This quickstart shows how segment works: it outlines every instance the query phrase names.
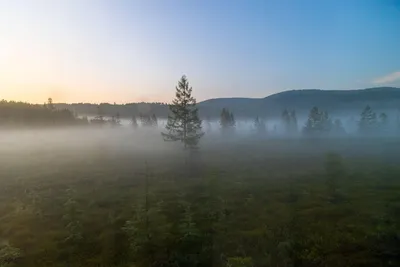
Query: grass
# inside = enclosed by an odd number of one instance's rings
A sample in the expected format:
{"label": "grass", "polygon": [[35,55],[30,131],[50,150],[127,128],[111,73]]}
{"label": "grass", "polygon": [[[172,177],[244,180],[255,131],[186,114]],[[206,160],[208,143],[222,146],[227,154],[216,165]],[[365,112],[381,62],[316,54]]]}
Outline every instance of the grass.
{"label": "grass", "polygon": [[[396,148],[400,140],[283,140],[262,140],[258,143],[243,141],[204,144],[195,161],[185,160],[184,152],[170,150],[162,152],[115,150],[102,146],[78,152],[44,148],[34,151],[15,151],[2,154],[0,190],[0,245],[9,255],[0,255],[0,263],[10,266],[249,266],[398,266],[400,241],[398,235],[400,228],[400,183],[399,152]],[[330,173],[326,171],[326,154],[333,151],[344,158],[337,164],[341,171],[339,176],[333,177],[334,185],[328,184]],[[146,178],[149,184],[148,199],[149,210],[144,212]]]}

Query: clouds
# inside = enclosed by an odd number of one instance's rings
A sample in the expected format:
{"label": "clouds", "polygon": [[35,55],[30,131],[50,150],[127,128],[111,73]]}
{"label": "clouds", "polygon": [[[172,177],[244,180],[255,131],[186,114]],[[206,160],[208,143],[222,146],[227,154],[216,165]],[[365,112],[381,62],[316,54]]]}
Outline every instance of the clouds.
{"label": "clouds", "polygon": [[372,83],[377,85],[380,84],[390,84],[396,82],[400,82],[400,71],[396,71],[396,72],[391,73],[381,77],[379,77],[373,80]]}

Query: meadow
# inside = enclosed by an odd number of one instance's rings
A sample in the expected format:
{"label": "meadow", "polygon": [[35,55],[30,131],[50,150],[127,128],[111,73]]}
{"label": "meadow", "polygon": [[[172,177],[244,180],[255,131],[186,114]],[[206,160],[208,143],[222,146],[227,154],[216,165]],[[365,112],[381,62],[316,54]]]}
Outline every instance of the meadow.
{"label": "meadow", "polygon": [[125,129],[89,130],[64,129],[11,132],[1,132],[0,199],[0,266],[75,266],[121,266],[194,266],[267,267],[308,266],[400,266],[400,138],[359,138],[350,137],[313,139],[285,138],[232,138],[204,137],[198,151],[191,153],[182,150],[180,144],[162,142],[159,132]]}

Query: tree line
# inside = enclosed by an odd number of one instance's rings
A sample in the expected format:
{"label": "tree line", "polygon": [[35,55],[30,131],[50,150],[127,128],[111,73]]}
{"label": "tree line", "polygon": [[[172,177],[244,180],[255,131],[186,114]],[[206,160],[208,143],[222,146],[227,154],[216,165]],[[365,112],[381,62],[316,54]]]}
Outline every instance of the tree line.
{"label": "tree line", "polygon": [[[57,108],[50,97],[46,104],[40,105],[4,100],[0,101],[0,126],[27,126],[74,125],[121,126],[121,117],[130,117],[133,128],[144,127],[157,127],[160,110],[149,109],[144,102],[142,107],[138,107],[132,114],[126,114],[122,115],[117,111],[110,116],[110,112],[115,105],[103,104],[97,105],[95,117],[89,120],[86,116],[81,118],[68,108]],[[169,114],[165,133],[161,134],[166,141],[182,141],[185,147],[189,147],[188,142],[197,145],[199,139],[204,135],[203,126],[211,128],[209,120],[200,120],[196,101],[192,94],[192,89],[189,85],[187,77],[183,75],[176,88],[176,96],[170,105],[159,103],[153,104],[169,108]],[[314,107],[310,110],[305,126],[299,126],[296,111],[285,109],[282,113],[281,118],[280,133],[288,135],[321,136],[345,134],[345,129],[340,119],[333,119],[327,111],[322,110],[318,107]],[[361,112],[358,124],[359,133],[366,134],[374,134],[387,132],[389,124],[388,114],[384,113],[377,114],[369,105]],[[221,128],[221,133],[225,135],[232,135],[237,125],[233,112],[224,107],[220,113],[219,123]],[[254,120],[254,132],[259,135],[264,135],[277,132],[276,124],[272,129],[268,129],[266,121],[259,115]]]}
{"label": "tree line", "polygon": [[0,127],[4,126],[8,127],[29,126],[40,126],[63,125],[78,125],[87,124],[87,119],[78,118],[78,116],[68,109],[57,109],[53,103],[53,100],[49,97],[48,102],[42,105],[11,101],[1,100],[0,103]]}
{"label": "tree line", "polygon": [[[204,134],[202,127],[203,124],[198,115],[198,110],[196,106],[196,101],[192,95],[192,87],[190,87],[186,76],[183,76],[176,87],[176,97],[170,106],[170,114],[166,128],[167,133],[161,133],[165,141],[181,141],[185,148],[197,147],[198,142]],[[335,119],[331,118],[328,112],[320,109],[315,106],[310,111],[306,122],[302,129],[299,129],[298,122],[295,110],[290,111],[286,109],[283,111],[281,119],[284,133],[289,134],[300,134],[312,137],[320,136],[341,135],[345,134],[346,132],[340,119]],[[385,133],[388,129],[388,117],[386,113],[382,113],[378,116],[368,104],[360,115],[358,126],[359,133],[368,135]],[[232,135],[236,127],[235,115],[227,108],[223,108],[220,115],[220,123],[222,135]],[[258,115],[254,122],[254,129],[257,134],[262,135],[267,133],[266,123]],[[273,130],[276,131],[276,126]]]}

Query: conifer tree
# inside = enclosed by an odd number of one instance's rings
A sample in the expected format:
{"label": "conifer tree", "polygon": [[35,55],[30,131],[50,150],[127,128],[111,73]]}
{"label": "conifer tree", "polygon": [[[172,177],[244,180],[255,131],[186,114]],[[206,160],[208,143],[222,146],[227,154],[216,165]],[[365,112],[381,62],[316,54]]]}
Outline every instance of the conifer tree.
{"label": "conifer tree", "polygon": [[146,114],[140,114],[139,116],[141,123],[142,126],[145,127],[149,127],[153,126],[153,124],[152,117],[150,115]]}
{"label": "conifer tree", "polygon": [[134,129],[138,128],[138,124],[136,116],[132,116],[131,123],[133,128],[136,128]]}
{"label": "conifer tree", "polygon": [[151,119],[151,124],[153,127],[157,127],[158,125],[158,120],[155,114],[152,114]]}
{"label": "conifer tree", "polygon": [[384,112],[379,115],[379,129],[381,133],[387,133],[388,131],[389,125],[388,121],[388,117],[386,113],[385,114]]}
{"label": "conifer tree", "polygon": [[330,118],[328,112],[320,111],[317,107],[313,107],[310,112],[309,115],[308,119],[305,125],[303,130],[305,134],[312,135],[319,135],[324,133],[326,134],[330,132],[332,128],[332,123]]}
{"label": "conifer tree", "polygon": [[171,113],[168,117],[168,121],[166,127],[166,132],[162,134],[164,141],[179,141],[183,143],[185,148],[196,148],[200,139],[205,134],[202,130],[201,121],[198,116],[198,110],[196,106],[196,101],[192,94],[192,87],[190,87],[187,77],[184,74],[179,81],[176,90],[175,98],[170,106]]}
{"label": "conifer tree", "polygon": [[360,132],[365,133],[371,133],[375,131],[377,126],[377,118],[376,114],[369,105],[367,105],[361,114],[361,118],[359,124],[359,128]]}
{"label": "conifer tree", "polygon": [[206,116],[208,117],[206,119],[202,121],[206,129],[206,132],[209,133],[212,131],[212,127],[210,121],[210,117]]}
{"label": "conifer tree", "polygon": [[298,123],[296,114],[295,110],[292,110],[290,113],[290,132],[293,133],[297,133],[298,129]]}
{"label": "conifer tree", "polygon": [[220,121],[221,129],[224,134],[229,133],[233,133],[236,124],[235,119],[233,113],[228,110],[229,109],[223,108],[221,112],[220,119]]}
{"label": "conifer tree", "polygon": [[54,106],[52,98],[48,98],[47,108],[52,111],[55,110],[55,106]]}
{"label": "conifer tree", "polygon": [[332,122],[327,111],[323,111],[325,112],[322,112],[321,122],[322,126],[322,131],[326,133],[329,133],[331,131],[332,127]]}
{"label": "conifer tree", "polygon": [[289,133],[290,132],[291,124],[291,117],[289,112],[286,108],[282,113],[282,119],[283,129],[285,133]]}
{"label": "conifer tree", "polygon": [[120,126],[121,124],[120,115],[118,111],[115,116],[112,116],[110,122],[111,126]]}
{"label": "conifer tree", "polygon": [[261,135],[266,133],[266,126],[264,122],[257,116],[254,122],[254,127],[256,131],[256,133]]}

